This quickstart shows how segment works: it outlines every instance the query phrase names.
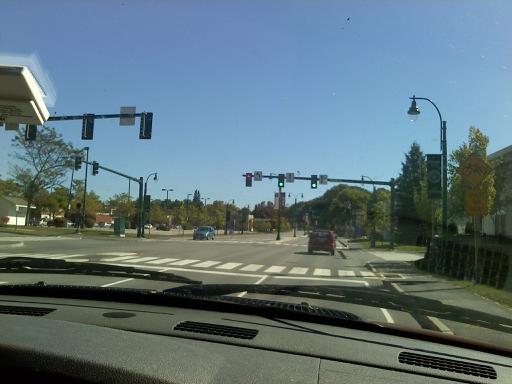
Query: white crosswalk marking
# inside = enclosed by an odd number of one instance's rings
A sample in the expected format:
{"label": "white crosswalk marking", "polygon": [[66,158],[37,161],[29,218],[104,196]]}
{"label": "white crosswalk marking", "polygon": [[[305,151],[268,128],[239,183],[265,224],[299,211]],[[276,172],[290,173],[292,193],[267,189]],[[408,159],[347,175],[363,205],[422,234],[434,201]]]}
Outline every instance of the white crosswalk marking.
{"label": "white crosswalk marking", "polygon": [[69,255],[64,255],[52,256],[51,259],[64,259],[78,257],[83,257],[86,255],[84,254],[71,254]]}
{"label": "white crosswalk marking", "polygon": [[303,275],[306,274],[309,269],[310,268],[298,267],[293,267],[289,272],[289,274],[299,274]]}
{"label": "white crosswalk marking", "polygon": [[368,271],[359,271],[360,275],[364,277],[373,277],[376,275],[372,272]]}
{"label": "white crosswalk marking", "polygon": [[206,268],[222,263],[219,261],[205,261],[191,266],[196,267]]}
{"label": "white crosswalk marking", "polygon": [[162,264],[178,260],[179,259],[173,258],[160,258],[160,259],[149,261],[147,262],[150,264]]}
{"label": "white crosswalk marking", "polygon": [[189,259],[183,259],[185,260],[181,260],[174,262],[169,263],[168,265],[186,265],[196,263],[200,261],[201,260]]}
{"label": "white crosswalk marking", "polygon": [[235,268],[243,264],[244,263],[239,263],[229,262],[231,263],[226,263],[218,266],[215,268],[219,269],[230,270]]}
{"label": "white crosswalk marking", "polygon": [[136,256],[137,254],[138,253],[128,252],[107,252],[103,253],[99,253],[98,255],[105,256]]}
{"label": "white crosswalk marking", "polygon": [[133,263],[142,262],[146,262],[150,260],[154,260],[158,258],[156,257],[141,257],[132,259],[128,260],[125,260],[125,263]]}
{"label": "white crosswalk marking", "polygon": [[270,273],[278,273],[283,271],[286,267],[287,266],[275,266],[275,265],[266,269],[265,272]]}
{"label": "white crosswalk marking", "polygon": [[331,276],[331,272],[330,269],[324,269],[316,268],[313,273],[313,275],[318,276]]}
{"label": "white crosswalk marking", "polygon": [[355,272],[354,271],[344,270],[338,270],[338,276],[355,276]]}
{"label": "white crosswalk marking", "polygon": [[254,264],[250,264],[240,269],[242,271],[250,271],[252,272],[257,271],[263,267],[265,266],[263,265]]}
{"label": "white crosswalk marking", "polygon": [[134,258],[134,256],[122,256],[120,257],[107,258],[100,260],[103,261],[110,262],[114,262],[126,260]]}

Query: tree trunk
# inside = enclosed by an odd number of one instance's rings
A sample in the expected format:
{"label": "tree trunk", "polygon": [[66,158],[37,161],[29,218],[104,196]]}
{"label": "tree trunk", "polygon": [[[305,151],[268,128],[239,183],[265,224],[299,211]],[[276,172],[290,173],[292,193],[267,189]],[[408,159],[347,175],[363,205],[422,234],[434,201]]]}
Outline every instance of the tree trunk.
{"label": "tree trunk", "polygon": [[31,199],[27,201],[27,209],[25,219],[25,225],[23,226],[27,227],[29,225],[30,215],[30,208],[32,204],[32,199]]}

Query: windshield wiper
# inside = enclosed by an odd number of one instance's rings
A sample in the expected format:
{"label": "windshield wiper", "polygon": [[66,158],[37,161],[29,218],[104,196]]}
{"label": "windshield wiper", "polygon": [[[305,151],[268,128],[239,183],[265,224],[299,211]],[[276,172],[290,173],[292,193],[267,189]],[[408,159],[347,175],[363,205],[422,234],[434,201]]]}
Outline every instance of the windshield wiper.
{"label": "windshield wiper", "polygon": [[102,276],[125,277],[138,279],[155,280],[187,284],[193,284],[200,285],[202,281],[193,280],[186,277],[170,273],[154,271],[131,267],[97,263],[83,262],[70,262],[65,260],[57,259],[22,257],[8,257],[0,260],[0,273],[35,273],[70,274],[91,275]]}
{"label": "windshield wiper", "polygon": [[215,285],[191,285],[167,289],[163,292],[178,294],[200,295],[208,297],[214,296],[216,297],[246,291],[250,293],[274,295],[293,297],[316,300],[321,300],[360,305],[406,312],[414,315],[433,316],[456,322],[469,324],[508,333],[512,333],[512,320],[508,318],[494,315],[483,312],[443,303],[437,300],[417,296],[400,294],[377,288],[361,287],[348,287],[332,285],[313,286],[289,285],[264,285],[242,284],[217,284]]}

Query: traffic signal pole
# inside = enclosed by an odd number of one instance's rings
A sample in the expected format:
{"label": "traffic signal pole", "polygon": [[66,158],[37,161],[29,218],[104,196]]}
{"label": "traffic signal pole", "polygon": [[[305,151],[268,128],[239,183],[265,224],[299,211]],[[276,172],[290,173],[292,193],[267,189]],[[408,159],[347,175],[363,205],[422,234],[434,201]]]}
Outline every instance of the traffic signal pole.
{"label": "traffic signal pole", "polygon": [[88,167],[89,147],[85,147],[86,153],[86,162],[85,160],[86,165],[85,170],[84,191],[82,209],[82,221],[80,225],[81,229],[84,229],[85,225],[86,205],[87,183],[88,175]]}
{"label": "traffic signal pole", "polygon": [[277,231],[277,235],[276,240],[281,240],[281,204],[282,206],[281,198],[281,194],[282,188],[283,187],[279,186],[278,191],[278,214]]}
{"label": "traffic signal pole", "polygon": [[[138,221],[137,236],[138,238],[142,237],[142,230],[141,230],[143,215],[142,217],[143,207],[143,193],[144,181],[143,177],[137,178],[130,176],[125,174],[103,166],[98,164],[98,168],[125,178],[126,178],[139,184],[139,204]],[[91,165],[95,162],[83,161],[81,162]]]}

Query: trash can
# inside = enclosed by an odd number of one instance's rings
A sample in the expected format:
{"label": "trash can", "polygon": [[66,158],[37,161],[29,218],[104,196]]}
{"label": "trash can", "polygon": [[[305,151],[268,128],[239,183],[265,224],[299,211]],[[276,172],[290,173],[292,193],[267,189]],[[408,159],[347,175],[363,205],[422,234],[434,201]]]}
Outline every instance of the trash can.
{"label": "trash can", "polygon": [[126,221],[124,217],[115,217],[114,220],[114,234],[119,237],[125,237],[125,233]]}

